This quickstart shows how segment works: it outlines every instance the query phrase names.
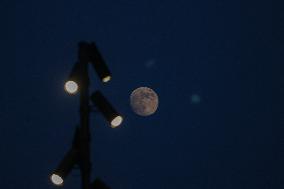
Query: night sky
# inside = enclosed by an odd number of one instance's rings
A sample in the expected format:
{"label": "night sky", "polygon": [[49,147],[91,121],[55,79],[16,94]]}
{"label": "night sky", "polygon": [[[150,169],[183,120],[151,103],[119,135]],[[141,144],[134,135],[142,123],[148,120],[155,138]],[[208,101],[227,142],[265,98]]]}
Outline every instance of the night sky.
{"label": "night sky", "polygon": [[[107,84],[101,83],[94,71],[90,68],[91,86],[92,91],[99,89],[124,116],[125,120],[119,128],[111,129],[101,114],[92,114],[91,119],[92,145],[92,178],[100,177],[113,189],[284,189],[283,109],[281,97],[283,97],[284,25],[283,3],[269,1],[181,0],[141,0],[59,1],[45,1],[32,0],[28,1],[1,1],[2,32],[1,47],[0,139],[0,189],[50,189],[58,188],[50,183],[49,176],[71,145],[74,131],[79,121],[79,97],[66,94],[62,88],[77,58],[77,43],[82,40],[95,41],[113,75],[111,82]],[[156,91],[159,96],[159,109],[154,115],[147,117],[138,116],[130,108],[129,97],[134,88],[146,86]],[[70,189],[80,189],[80,171],[75,169],[67,179],[63,188]]]}

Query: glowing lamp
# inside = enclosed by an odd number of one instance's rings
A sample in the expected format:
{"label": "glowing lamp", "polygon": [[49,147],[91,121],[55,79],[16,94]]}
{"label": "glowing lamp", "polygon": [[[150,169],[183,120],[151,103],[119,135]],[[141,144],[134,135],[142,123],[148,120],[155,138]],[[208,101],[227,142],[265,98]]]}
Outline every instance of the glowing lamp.
{"label": "glowing lamp", "polygon": [[62,160],[59,164],[58,166],[53,172],[50,177],[50,179],[53,184],[58,186],[63,185],[65,179],[69,174],[76,163],[79,163],[77,162],[78,158],[78,152],[76,149],[72,148],[72,149],[68,151]]}
{"label": "glowing lamp", "polygon": [[116,116],[111,122],[111,127],[114,128],[120,125],[121,124],[123,120],[122,116]]}
{"label": "glowing lamp", "polygon": [[105,83],[111,80],[111,76],[107,76],[103,78],[102,81]]}
{"label": "glowing lamp", "polygon": [[121,124],[123,120],[122,116],[118,114],[118,113],[112,106],[104,96],[98,91],[96,91],[91,95],[91,99],[93,103],[103,115],[105,118],[110,124],[112,128],[115,128]]}
{"label": "glowing lamp", "polygon": [[70,94],[76,94],[78,92],[78,88],[79,88],[77,83],[74,81],[67,81],[64,86],[65,91]]}
{"label": "glowing lamp", "polygon": [[101,81],[105,83],[110,81],[111,79],[111,74],[108,67],[107,66],[102,56],[96,46],[95,43],[91,43],[90,46],[90,61],[94,69],[99,77]]}
{"label": "glowing lamp", "polygon": [[61,176],[60,178],[60,176],[56,174],[52,174],[50,178],[52,182],[54,185],[59,185],[57,186],[63,185],[63,180]]}

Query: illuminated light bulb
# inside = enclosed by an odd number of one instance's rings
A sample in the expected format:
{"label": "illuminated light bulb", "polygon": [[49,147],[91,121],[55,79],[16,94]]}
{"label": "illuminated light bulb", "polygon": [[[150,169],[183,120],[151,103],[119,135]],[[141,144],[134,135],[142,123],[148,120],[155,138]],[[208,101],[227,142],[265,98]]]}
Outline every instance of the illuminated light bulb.
{"label": "illuminated light bulb", "polygon": [[51,176],[51,180],[53,184],[58,185],[62,185],[63,184],[63,180],[61,176],[60,178],[60,176],[56,174],[52,174]]}
{"label": "illuminated light bulb", "polygon": [[111,127],[114,128],[118,126],[122,123],[123,119],[121,116],[116,116],[111,122]]}
{"label": "illuminated light bulb", "polygon": [[76,82],[72,81],[67,81],[65,84],[64,88],[66,92],[70,93],[68,94],[73,94],[77,93],[78,89],[78,84]]}
{"label": "illuminated light bulb", "polygon": [[102,81],[105,83],[111,80],[111,76],[107,76],[103,78]]}

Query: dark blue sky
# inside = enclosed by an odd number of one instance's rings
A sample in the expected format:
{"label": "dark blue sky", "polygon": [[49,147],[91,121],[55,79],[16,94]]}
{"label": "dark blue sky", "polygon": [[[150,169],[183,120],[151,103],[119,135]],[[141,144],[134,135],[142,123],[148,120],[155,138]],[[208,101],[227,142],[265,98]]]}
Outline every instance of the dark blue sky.
{"label": "dark blue sky", "polygon": [[[2,88],[0,95],[0,160],[1,164],[0,179],[0,188],[7,189],[24,188],[31,189],[35,188],[46,189],[56,188],[49,181],[49,175],[71,145],[74,129],[79,120],[78,109],[78,97],[68,96],[63,89],[63,84],[77,58],[77,43],[81,40],[96,42],[113,74],[113,80],[107,85],[101,84],[91,69],[92,89],[100,89],[126,118],[122,126],[116,129],[111,129],[100,114],[91,117],[93,177],[101,177],[114,189],[202,189],[277,189],[284,188],[283,177],[283,140],[281,136],[281,124],[283,130],[283,109],[279,100],[283,95],[283,49],[284,39],[283,4],[262,1],[248,2],[216,0],[187,1],[151,0],[132,1],[128,0],[80,1],[32,1],[3,1],[1,14],[3,19],[1,65]],[[145,118],[134,115],[129,105],[129,95],[136,87],[149,86],[159,94],[160,104],[158,111],[152,116]],[[80,188],[79,170],[74,170],[63,188],[70,189]],[[201,102],[196,104],[191,103],[191,97],[194,93],[201,97]]]}

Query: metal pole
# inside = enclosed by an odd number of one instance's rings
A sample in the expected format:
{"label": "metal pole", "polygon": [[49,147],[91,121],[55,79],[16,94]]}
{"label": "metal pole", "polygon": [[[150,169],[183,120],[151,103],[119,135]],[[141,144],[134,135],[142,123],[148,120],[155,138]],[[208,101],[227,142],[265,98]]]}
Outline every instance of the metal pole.
{"label": "metal pole", "polygon": [[81,174],[82,185],[82,189],[89,189],[90,185],[91,166],[90,157],[90,139],[89,116],[90,112],[89,99],[89,88],[88,65],[89,59],[88,44],[83,42],[82,42],[80,43],[79,44],[79,61],[81,65],[81,69],[80,98],[80,123],[79,156],[79,163]]}

